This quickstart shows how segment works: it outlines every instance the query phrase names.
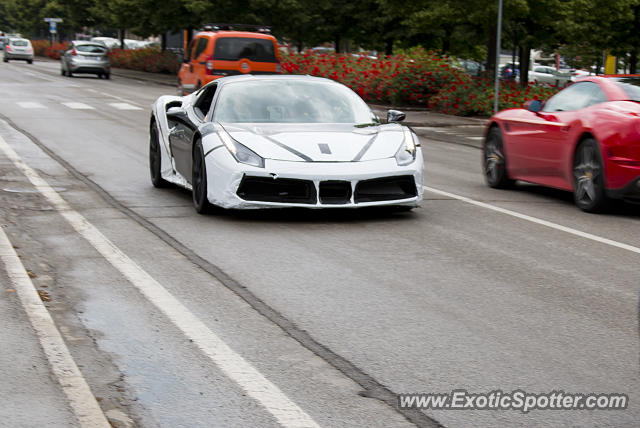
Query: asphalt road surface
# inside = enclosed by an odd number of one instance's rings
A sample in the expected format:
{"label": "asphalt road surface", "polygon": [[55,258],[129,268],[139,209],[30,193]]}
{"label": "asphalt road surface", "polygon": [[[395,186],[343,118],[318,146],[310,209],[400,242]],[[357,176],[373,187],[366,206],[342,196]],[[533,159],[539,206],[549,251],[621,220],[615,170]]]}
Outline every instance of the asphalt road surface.
{"label": "asphalt road surface", "polygon": [[[4,263],[0,263],[0,426],[119,426],[167,427],[372,426],[637,426],[640,416],[638,301],[640,281],[640,207],[618,203],[608,215],[588,215],[576,209],[569,194],[524,184],[506,192],[485,188],[480,171],[480,127],[448,127],[449,142],[427,127],[421,131],[425,163],[425,201],[410,214],[375,211],[267,211],[196,215],[188,192],[175,188],[161,190],[151,187],[148,169],[148,130],[150,105],[158,95],[174,92],[170,87],[123,78],[61,77],[57,63],[37,62],[32,65],[12,62],[0,65],[0,254]],[[462,389],[475,393],[521,390],[538,394],[552,391],[629,394],[628,408],[621,410],[398,410],[395,393],[443,393]],[[54,323],[48,323],[33,298],[35,287]],[[57,331],[65,343],[54,341]]]}

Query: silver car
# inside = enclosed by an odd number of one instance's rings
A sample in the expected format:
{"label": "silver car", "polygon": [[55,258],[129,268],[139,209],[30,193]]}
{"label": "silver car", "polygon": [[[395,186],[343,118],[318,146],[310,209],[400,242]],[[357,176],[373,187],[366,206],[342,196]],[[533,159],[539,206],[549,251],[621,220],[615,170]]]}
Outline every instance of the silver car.
{"label": "silver car", "polygon": [[33,47],[28,39],[18,38],[14,38],[12,37],[7,40],[4,45],[3,52],[3,62],[9,62],[9,60],[26,60],[30,65],[33,61],[34,55]]}
{"label": "silver car", "polygon": [[110,62],[108,54],[108,50],[104,44],[96,42],[80,41],[73,41],[69,47],[61,57],[61,75],[71,77],[75,74],[95,74],[100,77],[110,78]]}

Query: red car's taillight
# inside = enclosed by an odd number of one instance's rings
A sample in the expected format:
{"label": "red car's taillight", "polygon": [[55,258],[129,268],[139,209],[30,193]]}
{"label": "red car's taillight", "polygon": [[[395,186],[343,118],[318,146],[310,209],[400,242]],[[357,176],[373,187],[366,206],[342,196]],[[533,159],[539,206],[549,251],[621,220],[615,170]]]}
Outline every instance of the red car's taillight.
{"label": "red car's taillight", "polygon": [[7,45],[6,48],[8,52],[12,52],[10,51],[12,50],[10,45]]}

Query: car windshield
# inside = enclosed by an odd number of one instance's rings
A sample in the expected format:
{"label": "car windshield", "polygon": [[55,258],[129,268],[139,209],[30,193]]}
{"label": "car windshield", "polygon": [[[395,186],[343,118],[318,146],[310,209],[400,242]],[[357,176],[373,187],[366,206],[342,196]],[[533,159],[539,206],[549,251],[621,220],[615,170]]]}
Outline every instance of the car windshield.
{"label": "car windshield", "polygon": [[364,124],[377,123],[377,118],[359,96],[345,86],[331,82],[291,80],[277,80],[264,80],[235,82],[224,85],[217,100],[213,121],[227,123],[343,123]]}
{"label": "car windshield", "polygon": [[264,62],[275,63],[277,60],[275,55],[274,44],[271,40],[265,39],[232,37],[218,38],[215,43],[214,60],[236,61],[240,59],[246,59],[257,62]]}
{"label": "car windshield", "polygon": [[640,77],[622,77],[618,78],[613,78],[617,85],[621,87],[626,93],[630,100],[640,102]]}
{"label": "car windshield", "polygon": [[75,49],[79,52],[86,53],[97,53],[101,54],[105,52],[105,47],[96,45],[77,45]]}
{"label": "car windshield", "polygon": [[12,40],[11,43],[11,45],[15,46],[22,47],[28,46],[28,41],[26,40]]}

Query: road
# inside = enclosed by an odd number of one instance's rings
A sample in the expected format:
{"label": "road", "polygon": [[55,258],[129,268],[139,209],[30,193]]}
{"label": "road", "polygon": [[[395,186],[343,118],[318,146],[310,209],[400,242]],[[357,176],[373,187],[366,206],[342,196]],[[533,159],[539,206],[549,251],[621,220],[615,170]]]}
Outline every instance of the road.
{"label": "road", "polygon": [[[244,426],[636,426],[640,416],[638,316],[640,208],[618,203],[608,215],[588,215],[574,208],[570,194],[523,184],[508,192],[486,188],[480,170],[479,127],[446,129],[456,139],[438,138],[434,129],[420,129],[425,160],[425,198],[422,207],[406,214],[371,211],[299,211],[233,212],[202,216],[193,211],[190,193],[179,189],[153,189],[147,167],[149,107],[158,95],[173,92],[170,87],[123,78],[61,77],[57,63],[39,61],[31,65],[14,62],[0,66],[0,224],[26,271],[22,284],[34,283],[87,388],[77,401],[58,378],[37,330],[30,325],[31,312],[7,267],[0,263],[0,303],[1,341],[0,426],[95,426],[79,415],[82,403],[98,403],[98,410],[114,427]],[[460,389],[477,392],[524,390],[528,392],[628,393],[629,404],[626,410],[423,410],[398,410],[395,393],[444,393]]]}

